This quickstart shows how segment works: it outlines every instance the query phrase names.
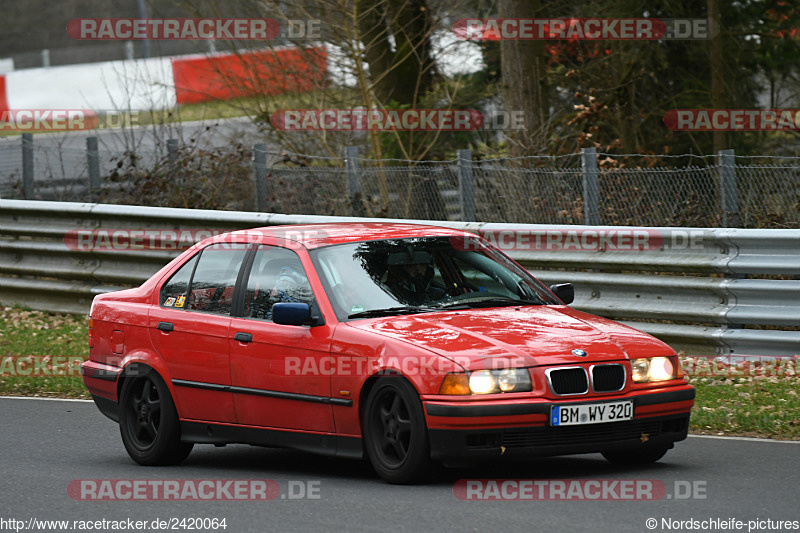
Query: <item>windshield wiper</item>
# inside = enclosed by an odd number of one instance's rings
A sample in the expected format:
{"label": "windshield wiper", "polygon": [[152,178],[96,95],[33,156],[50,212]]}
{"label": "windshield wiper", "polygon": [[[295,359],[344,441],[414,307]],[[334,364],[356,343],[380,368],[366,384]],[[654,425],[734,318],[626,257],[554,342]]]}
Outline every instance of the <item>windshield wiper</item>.
{"label": "windshield wiper", "polygon": [[399,306],[394,307],[368,310],[348,315],[348,319],[359,318],[366,318],[388,316],[397,315],[412,314],[436,311],[441,310],[432,307],[410,306]]}
{"label": "windshield wiper", "polygon": [[541,305],[544,303],[539,300],[525,299],[519,299],[519,300],[507,297],[492,297],[471,301],[469,300],[459,301],[441,306],[443,308],[450,308],[456,306],[467,306],[470,308],[497,307],[509,306],[532,305]]}

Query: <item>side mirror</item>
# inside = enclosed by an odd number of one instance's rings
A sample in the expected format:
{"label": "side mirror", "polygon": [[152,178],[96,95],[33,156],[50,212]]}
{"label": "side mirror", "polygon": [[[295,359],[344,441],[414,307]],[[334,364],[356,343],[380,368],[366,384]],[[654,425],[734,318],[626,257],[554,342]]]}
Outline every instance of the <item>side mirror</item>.
{"label": "side mirror", "polygon": [[565,304],[570,305],[574,300],[574,286],[570,283],[564,283],[562,284],[555,284],[550,286],[549,289]]}
{"label": "side mirror", "polygon": [[280,303],[275,303],[272,308],[272,319],[274,323],[284,325],[290,325],[299,326],[306,325],[315,326],[324,324],[323,318],[317,316],[312,316],[310,304],[302,303],[296,303],[282,302]]}

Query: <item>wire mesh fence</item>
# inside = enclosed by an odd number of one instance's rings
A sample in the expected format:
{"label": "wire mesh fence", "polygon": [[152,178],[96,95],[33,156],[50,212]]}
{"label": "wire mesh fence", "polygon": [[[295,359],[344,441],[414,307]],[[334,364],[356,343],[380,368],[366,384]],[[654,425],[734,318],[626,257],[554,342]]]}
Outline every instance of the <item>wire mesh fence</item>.
{"label": "wire mesh fence", "polygon": [[93,158],[76,144],[66,147],[0,139],[0,197],[111,203],[305,214],[520,223],[765,228],[800,228],[800,157],[736,156],[729,152],[712,157],[620,155],[597,153],[592,149],[556,157],[537,156],[486,160],[475,159],[469,150],[460,150],[457,159],[446,161],[371,160],[358,157],[356,147],[348,147],[345,157],[321,157],[266,150],[264,145],[201,149],[167,141],[165,145],[126,150],[98,149]]}

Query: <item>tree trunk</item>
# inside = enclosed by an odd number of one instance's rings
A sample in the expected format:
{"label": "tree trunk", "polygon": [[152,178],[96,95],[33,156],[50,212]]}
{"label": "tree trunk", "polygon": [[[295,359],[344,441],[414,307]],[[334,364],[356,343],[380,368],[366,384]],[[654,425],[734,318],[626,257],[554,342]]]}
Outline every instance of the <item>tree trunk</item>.
{"label": "tree trunk", "polygon": [[[720,16],[718,0],[707,0],[708,15],[712,31],[717,34],[710,41],[711,93],[711,108],[716,109],[722,109],[726,108],[726,103],[724,81],[724,60],[722,28],[720,22]],[[718,154],[720,150],[724,150],[728,148],[727,132],[721,131],[713,131],[713,148],[714,154]]]}
{"label": "tree trunk", "polygon": [[[434,74],[434,63],[431,57],[430,39],[432,27],[430,11],[426,0],[356,0],[357,26],[364,49],[364,56],[369,66],[369,75],[376,98],[385,106],[394,100],[401,105],[414,105],[432,86]],[[395,45],[393,52],[390,37],[394,39]]]}
{"label": "tree trunk", "polygon": [[[506,130],[506,136],[510,142],[511,154],[515,156],[528,155],[542,151],[546,146],[549,111],[547,91],[546,68],[544,52],[545,40],[502,40],[501,45],[501,60],[502,94],[505,112],[522,111],[524,115],[524,129],[520,131]],[[540,14],[541,0],[500,0],[498,5],[500,18],[534,18]]]}

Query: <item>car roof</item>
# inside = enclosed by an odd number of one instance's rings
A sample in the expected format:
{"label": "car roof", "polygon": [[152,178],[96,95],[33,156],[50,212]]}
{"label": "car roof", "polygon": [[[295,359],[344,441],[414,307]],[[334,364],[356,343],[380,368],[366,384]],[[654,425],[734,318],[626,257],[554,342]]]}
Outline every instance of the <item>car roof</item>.
{"label": "car roof", "polygon": [[279,226],[272,226],[236,231],[213,237],[215,241],[224,242],[238,235],[248,235],[250,241],[254,238],[258,241],[275,239],[293,241],[301,244],[305,247],[310,249],[337,244],[375,240],[417,237],[458,236],[468,236],[475,237],[475,234],[455,229],[438,226],[418,224],[387,222],[346,222],[344,223],[329,223]]}

